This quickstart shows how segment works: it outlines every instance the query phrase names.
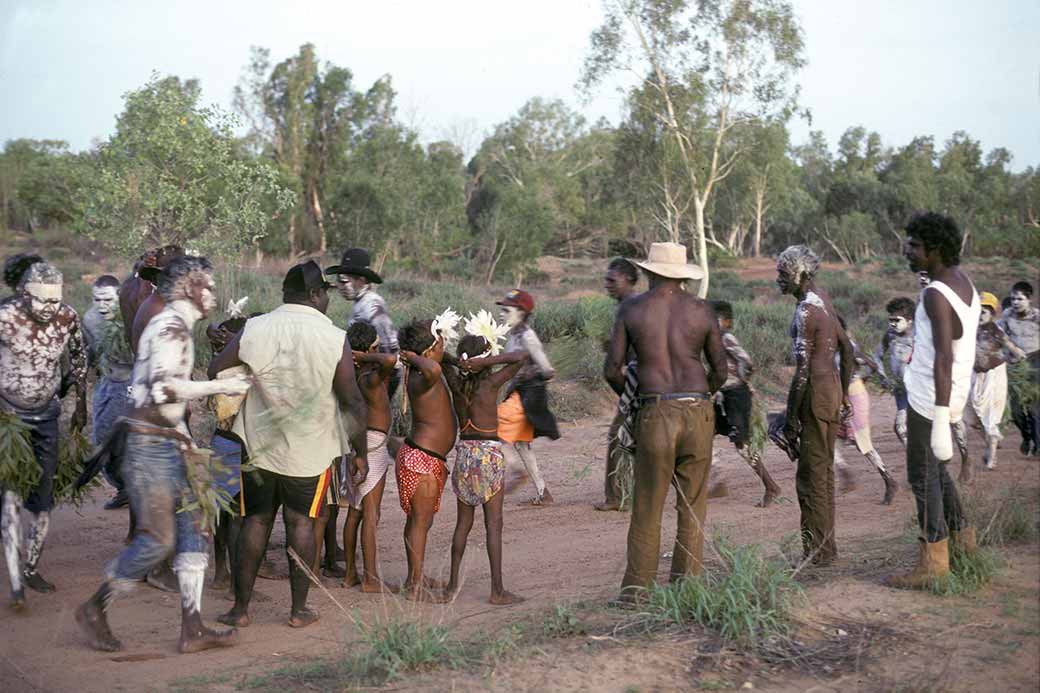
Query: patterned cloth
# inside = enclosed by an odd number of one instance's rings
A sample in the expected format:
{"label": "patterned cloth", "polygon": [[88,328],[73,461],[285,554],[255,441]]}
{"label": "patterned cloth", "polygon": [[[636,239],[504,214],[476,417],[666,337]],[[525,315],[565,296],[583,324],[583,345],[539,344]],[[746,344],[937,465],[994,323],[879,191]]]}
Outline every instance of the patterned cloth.
{"label": "patterned cloth", "polygon": [[452,478],[453,490],[460,500],[467,505],[475,507],[487,502],[502,489],[505,475],[505,464],[500,441],[496,440],[460,440],[456,446],[456,457]]}
{"label": "patterned cloth", "polygon": [[399,449],[397,455],[395,469],[401,507],[406,514],[410,514],[411,501],[420,480],[423,475],[433,474],[438,484],[438,493],[434,509],[435,513],[439,511],[441,495],[448,476],[447,468],[443,460],[421,449],[406,441]]}
{"label": "patterned cloth", "polygon": [[637,417],[639,408],[638,391],[638,380],[637,365],[635,361],[630,361],[625,369],[623,391],[618,403],[618,412],[623,420],[622,424],[618,427],[616,439],[619,447],[623,451],[634,455],[636,446],[635,434]]}
{"label": "patterned cloth", "polygon": [[349,457],[345,456],[341,459],[339,474],[339,484],[341,503],[360,510],[362,501],[386,475],[390,463],[390,459],[386,444],[387,434],[380,431],[369,429],[366,434],[368,457],[368,473],[365,480],[360,487],[355,487],[349,473]]}

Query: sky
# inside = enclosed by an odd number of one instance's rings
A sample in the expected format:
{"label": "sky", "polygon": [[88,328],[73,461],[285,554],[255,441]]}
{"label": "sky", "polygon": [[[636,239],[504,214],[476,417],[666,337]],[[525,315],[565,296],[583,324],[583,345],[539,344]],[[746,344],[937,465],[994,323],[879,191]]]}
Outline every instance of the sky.
{"label": "sky", "polygon": [[[619,121],[623,104],[615,89],[603,87],[585,104],[574,90],[592,31],[601,19],[601,0],[367,0],[273,2],[266,0],[152,1],[0,0],[0,143],[13,138],[63,139],[78,151],[110,136],[125,93],[146,83],[152,72],[200,78],[204,101],[230,108],[232,92],[253,45],[268,47],[275,63],[294,54],[302,43],[312,42],[321,58],[351,69],[360,90],[389,72],[399,95],[399,116],[427,141],[451,138],[471,153],[494,125],[509,119],[530,97],[560,98],[593,120]],[[885,145],[902,146],[918,135],[933,135],[939,146],[957,130],[965,130],[987,150],[1003,145],[1013,154],[1013,170],[1040,165],[1040,53],[1036,51],[1040,12],[1039,0],[793,0],[805,33],[807,65],[799,75],[802,105],[811,109],[812,121],[792,125],[794,142],[805,141],[810,128],[822,130],[833,148],[844,129],[857,125],[879,132]]]}

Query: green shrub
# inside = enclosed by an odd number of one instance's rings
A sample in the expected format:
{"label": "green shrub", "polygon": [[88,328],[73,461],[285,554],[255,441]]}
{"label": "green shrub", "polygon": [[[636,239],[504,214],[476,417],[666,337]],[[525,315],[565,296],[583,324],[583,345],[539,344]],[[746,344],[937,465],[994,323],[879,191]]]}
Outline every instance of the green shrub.
{"label": "green shrub", "polygon": [[755,286],[762,285],[761,281],[746,281],[733,271],[719,271],[713,273],[710,278],[709,293],[709,299],[716,300],[723,300],[731,302],[744,301],[752,301],[755,296]]}
{"label": "green shrub", "polygon": [[668,586],[655,586],[649,589],[646,611],[657,620],[678,625],[697,624],[715,631],[724,639],[746,646],[754,646],[773,636],[787,636],[793,629],[792,610],[803,593],[793,577],[793,568],[781,560],[763,558],[760,547],[753,545],[736,546],[726,540],[715,540],[715,547],[724,564],[722,570],[706,570],[702,576],[684,578]]}
{"label": "green shrub", "polygon": [[586,634],[586,629],[573,611],[566,606],[558,605],[544,618],[542,629],[545,636],[549,638],[562,638]]}
{"label": "green shrub", "polygon": [[387,679],[394,679],[403,674],[446,665],[452,666],[460,662],[462,647],[451,638],[449,629],[444,626],[432,626],[411,621],[397,620],[378,621],[370,625],[356,620],[364,644],[368,647],[368,652],[362,657],[366,674],[380,673]]}
{"label": "green shrub", "polygon": [[929,590],[937,595],[948,596],[972,593],[989,583],[1004,565],[1003,557],[992,549],[981,547],[971,553],[967,553],[951,543],[950,548],[950,573],[943,577],[934,579]]}

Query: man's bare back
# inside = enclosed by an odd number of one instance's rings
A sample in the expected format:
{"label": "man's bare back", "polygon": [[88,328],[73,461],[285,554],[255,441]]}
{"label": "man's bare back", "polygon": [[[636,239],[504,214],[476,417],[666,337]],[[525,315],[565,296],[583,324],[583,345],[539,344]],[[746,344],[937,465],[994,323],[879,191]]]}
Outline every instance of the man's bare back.
{"label": "man's bare back", "polygon": [[[650,291],[626,300],[619,309],[607,358],[606,376],[614,390],[620,394],[623,387],[622,370],[629,345],[635,350],[639,367],[640,394],[707,393],[718,389],[726,379],[727,363],[716,318],[709,305],[681,289],[678,283],[661,280]],[[707,358],[712,373],[706,374],[701,358],[702,352]]]}
{"label": "man's bare back", "polygon": [[375,352],[365,353],[354,352],[355,361],[358,365],[358,383],[368,408],[367,429],[386,433],[390,430],[392,418],[387,385],[397,360],[396,355]]}
{"label": "man's bare back", "polygon": [[[526,352],[511,352],[503,355],[456,362],[461,373],[457,374],[449,370],[445,372],[453,393],[453,400],[460,429],[460,437],[464,439],[477,439],[498,440],[498,430],[497,400],[500,389],[515,376],[528,359]],[[501,363],[505,366],[492,373],[479,374]]]}
{"label": "man's bare back", "polygon": [[442,376],[441,364],[435,360],[409,352],[401,351],[401,357],[409,366],[407,377],[407,393],[412,413],[412,428],[410,438],[419,446],[445,458],[454,445],[456,437],[456,427],[451,400]]}

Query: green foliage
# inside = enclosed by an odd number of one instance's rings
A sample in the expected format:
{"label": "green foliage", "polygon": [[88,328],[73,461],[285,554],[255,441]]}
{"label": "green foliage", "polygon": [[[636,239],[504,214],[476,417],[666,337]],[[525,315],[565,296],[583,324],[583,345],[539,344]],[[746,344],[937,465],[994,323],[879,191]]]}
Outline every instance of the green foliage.
{"label": "green foliage", "polygon": [[609,338],[613,327],[616,305],[611,299],[602,296],[582,297],[576,301],[554,301],[541,304],[530,318],[530,324],[543,342],[550,343],[561,336],[586,337],[601,343]]}
{"label": "green foliage", "polygon": [[771,380],[781,380],[781,368],[786,365],[790,357],[791,345],[789,330],[794,310],[793,303],[776,303],[762,304],[739,301],[733,305],[735,319],[734,332],[755,363],[756,379]]}
{"label": "green foliage", "polygon": [[871,312],[879,312],[883,314],[886,293],[882,287],[862,276],[851,276],[847,273],[823,271],[818,275],[817,282],[827,291],[836,309],[850,324]]}
{"label": "green foliage", "polygon": [[647,592],[648,602],[644,610],[658,621],[682,626],[697,624],[716,632],[724,639],[746,646],[756,646],[771,637],[789,635],[792,629],[792,609],[803,593],[793,577],[793,569],[781,560],[763,558],[760,547],[754,545],[736,546],[726,540],[716,540],[714,544],[723,562],[723,568],[716,570],[706,570],[702,576],[684,578],[667,586],[654,586]]}
{"label": "green foliage", "polygon": [[1026,360],[1008,363],[1008,388],[1009,396],[1014,397],[1025,407],[1031,406],[1040,399],[1040,385],[1035,376],[1035,372]]}
{"label": "green foliage", "polygon": [[461,659],[462,649],[459,643],[451,638],[448,627],[423,624],[415,621],[395,620],[377,621],[370,625],[355,619],[363,642],[369,650],[362,658],[366,672],[380,674],[387,680],[394,680],[404,674],[442,666],[455,666]]}
{"label": "green foliage", "polygon": [[13,413],[0,411],[0,489],[13,492],[23,499],[28,497],[38,483],[41,471],[33,452],[30,440],[32,428],[23,422]]}
{"label": "green foliage", "polygon": [[88,484],[77,490],[75,485],[83,471],[83,462],[91,456],[93,447],[87,437],[82,431],[68,433],[63,439],[59,454],[59,460],[54,479],[54,497],[56,505],[69,503],[78,509],[93,490],[101,486],[101,476],[95,476]]}
{"label": "green foliage", "polygon": [[578,617],[568,606],[558,605],[544,618],[542,626],[543,636],[550,638],[564,638],[586,634],[586,629]]}
{"label": "green foliage", "polygon": [[937,595],[948,596],[967,594],[977,591],[991,581],[1005,565],[1003,558],[993,549],[981,547],[970,553],[951,543],[950,548],[950,573],[943,577],[934,579],[929,586],[929,591]]}
{"label": "green foliage", "polygon": [[270,218],[288,208],[292,201],[290,193],[278,183],[276,170],[264,162],[242,155],[233,132],[235,120],[218,108],[198,105],[200,90],[197,82],[154,76],[143,88],[127,93],[125,111],[118,117],[115,134],[99,148],[88,186],[83,189],[82,214],[76,225],[85,235],[131,257],[144,248],[173,242],[204,254],[229,255],[255,243],[266,234]]}

